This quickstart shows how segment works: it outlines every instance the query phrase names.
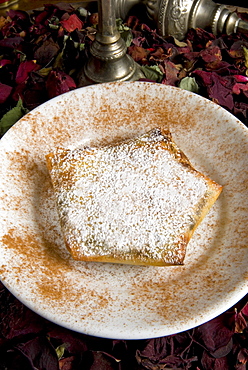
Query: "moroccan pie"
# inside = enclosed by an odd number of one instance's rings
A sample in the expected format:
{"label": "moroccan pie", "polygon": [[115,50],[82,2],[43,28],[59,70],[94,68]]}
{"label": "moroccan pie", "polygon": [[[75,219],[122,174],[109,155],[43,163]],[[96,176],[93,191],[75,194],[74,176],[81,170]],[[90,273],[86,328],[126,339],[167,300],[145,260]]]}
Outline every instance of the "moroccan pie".
{"label": "moroccan pie", "polygon": [[195,230],[215,202],[222,190],[221,186],[193,168],[189,160],[172,139],[170,132],[156,128],[136,138],[113,145],[95,148],[67,149],[58,149],[53,153],[47,155],[47,165],[51,178],[55,194],[59,216],[66,246],[75,260],[162,266],[183,264],[186,252],[186,248]]}

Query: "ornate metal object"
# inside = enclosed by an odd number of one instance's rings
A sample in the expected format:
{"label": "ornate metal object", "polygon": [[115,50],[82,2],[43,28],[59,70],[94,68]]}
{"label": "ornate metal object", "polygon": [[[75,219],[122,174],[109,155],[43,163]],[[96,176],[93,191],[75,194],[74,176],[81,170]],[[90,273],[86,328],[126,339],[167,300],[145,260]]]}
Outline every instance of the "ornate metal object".
{"label": "ornate metal object", "polygon": [[99,16],[98,31],[90,51],[91,55],[87,64],[79,77],[79,84],[81,85],[114,81],[119,81],[136,80],[144,76],[138,66],[126,52],[127,50],[125,43],[117,29],[116,24],[116,18],[120,18],[125,19],[128,14],[136,5],[145,7],[147,15],[156,25],[159,33],[164,36],[173,36],[179,40],[183,40],[189,28],[199,28],[208,29],[214,34],[225,33],[229,34],[237,32],[241,32],[248,33],[248,23],[240,19],[236,12],[232,12],[224,5],[214,3],[212,0],[98,0],[98,12]]}
{"label": "ornate metal object", "polygon": [[197,28],[210,29],[213,34],[225,33],[229,34],[234,32],[248,32],[248,23],[239,18],[236,12],[231,12],[227,6],[214,3],[212,0],[129,0],[117,0],[116,6],[117,16],[124,19],[133,7],[139,4],[145,5],[148,17],[155,23],[159,33],[164,36],[173,36],[180,40],[184,38],[189,28]]}
{"label": "ornate metal object", "polygon": [[127,48],[125,43],[117,29],[116,25],[115,4],[114,0],[98,0],[98,12],[99,16],[98,29],[95,39],[90,49],[91,55],[88,62],[85,67],[83,72],[86,76],[81,76],[81,85],[86,83],[82,83],[83,79],[87,79],[89,83],[99,83],[115,81],[119,81],[136,80],[143,76],[138,66],[134,61],[127,53]]}

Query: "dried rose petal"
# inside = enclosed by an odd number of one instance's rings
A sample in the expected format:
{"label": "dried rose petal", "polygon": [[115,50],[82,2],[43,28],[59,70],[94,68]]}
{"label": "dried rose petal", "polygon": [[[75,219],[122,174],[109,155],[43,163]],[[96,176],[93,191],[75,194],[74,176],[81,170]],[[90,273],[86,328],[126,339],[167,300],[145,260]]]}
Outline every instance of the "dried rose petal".
{"label": "dried rose petal", "polygon": [[201,81],[202,81],[203,85],[207,87],[212,85],[212,73],[210,72],[205,71],[201,70],[196,70],[192,73],[196,76],[200,77]]}
{"label": "dried rose petal", "polygon": [[60,2],[56,4],[50,4],[50,7],[54,7],[54,8],[59,10],[63,12],[70,13],[74,11],[75,11],[75,9],[72,4],[68,3]]}
{"label": "dried rose petal", "polygon": [[195,70],[193,75],[200,77],[204,85],[207,89],[208,94],[210,99],[211,99],[218,104],[232,111],[234,106],[233,93],[232,89],[233,87],[233,79],[228,76],[221,76],[215,72],[209,72],[201,70]]}
{"label": "dried rose petal", "polygon": [[232,45],[229,51],[229,55],[233,58],[243,58],[244,56],[244,52],[243,48],[244,46],[248,47],[248,42],[244,42],[243,40],[236,40]]}
{"label": "dried rose petal", "polygon": [[7,13],[10,18],[13,19],[14,19],[19,22],[22,21],[28,21],[29,23],[29,14],[27,12],[20,10],[18,10],[10,9]]}
{"label": "dried rose petal", "polygon": [[246,348],[242,348],[239,352],[237,356],[237,358],[238,362],[242,364],[246,364],[248,361],[248,349]]}
{"label": "dried rose petal", "polygon": [[4,340],[4,341],[19,337],[20,338],[25,335],[32,333],[37,333],[42,331],[44,324],[40,316],[31,311],[27,308],[4,288],[2,284],[0,284],[0,335]]}
{"label": "dried rose petal", "polygon": [[242,313],[243,312],[236,312],[235,317],[235,333],[243,333],[243,330],[247,327],[247,323]]}
{"label": "dried rose petal", "polygon": [[248,116],[248,104],[242,101],[240,102],[235,102],[234,106],[233,113],[237,118],[244,122],[247,122]]}
{"label": "dried rose petal", "polygon": [[175,86],[178,81],[178,77],[179,71],[176,65],[170,61],[169,60],[165,60],[163,64],[162,64],[164,72],[164,77],[162,81],[162,84],[168,85]]}
{"label": "dried rose petal", "polygon": [[42,10],[44,11],[40,12],[35,16],[34,21],[35,24],[40,24],[44,22],[49,16],[50,14],[48,10]]}
{"label": "dried rose petal", "polygon": [[30,72],[40,69],[40,66],[36,64],[36,62],[32,60],[31,61],[27,61],[21,62],[18,68],[16,75],[16,82],[17,84],[21,84],[25,82],[28,79]]}
{"label": "dried rose petal", "polygon": [[0,30],[2,30],[10,21],[11,23],[11,19],[8,17],[0,16]]}
{"label": "dried rose petal", "polygon": [[45,40],[41,45],[34,53],[34,57],[40,65],[46,65],[54,59],[58,53],[60,49],[59,45],[51,39],[47,39],[49,40]]}
{"label": "dried rose petal", "polygon": [[192,29],[194,28],[190,29],[189,30],[186,36],[186,39],[190,41],[195,51],[200,51],[204,49],[209,41],[217,39],[216,38],[216,36],[209,32],[200,28]]}
{"label": "dried rose petal", "polygon": [[242,309],[241,311],[243,312],[241,313],[247,317],[248,315],[248,303],[246,303]]}
{"label": "dried rose petal", "polygon": [[230,341],[234,333],[234,327],[233,329],[234,324],[235,312],[230,312],[219,316],[195,329],[194,336],[194,340],[200,343],[209,351],[213,353],[222,347],[227,345]]}
{"label": "dried rose petal", "polygon": [[99,18],[98,13],[93,13],[92,15],[91,13],[89,20],[91,25],[97,25],[99,21]]}
{"label": "dried rose petal", "polygon": [[145,49],[144,48],[139,46],[133,46],[135,45],[128,47],[128,53],[134,60],[138,62],[139,61],[146,60],[147,56],[149,53],[149,51]]}
{"label": "dried rose petal", "polygon": [[168,57],[163,48],[162,47],[158,47],[156,50],[153,48],[149,48],[148,52],[149,50],[150,54],[151,52],[149,60],[152,61],[152,60],[155,61],[160,61],[165,59],[168,58]]}
{"label": "dried rose petal", "polygon": [[59,95],[69,91],[77,87],[75,81],[68,75],[62,71],[51,71],[48,77],[46,84],[46,86],[48,93],[49,98],[52,98]]}
{"label": "dried rose petal", "polygon": [[105,353],[101,351],[89,351],[84,353],[83,360],[83,365],[84,363],[83,369],[86,370],[98,370],[102,369],[107,370],[117,370],[116,363],[115,359],[111,356],[109,356]]}
{"label": "dried rose petal", "polygon": [[47,337],[42,335],[20,344],[15,347],[24,355],[24,356],[28,358],[30,362],[34,369],[59,370],[58,358],[54,348]]}
{"label": "dried rose petal", "polygon": [[207,353],[207,351],[204,351],[202,357],[201,362],[203,369],[204,370],[231,370],[231,367],[229,366],[229,362],[227,358],[227,357],[218,358],[214,358]]}
{"label": "dried rose petal", "polygon": [[59,342],[60,343],[66,343],[66,347],[68,352],[73,353],[82,353],[88,350],[88,348],[86,338],[81,335],[69,330],[59,326],[54,326],[48,333],[49,337],[53,340],[55,340]]}
{"label": "dried rose petal", "polygon": [[3,104],[8,98],[11,94],[13,88],[12,87],[5,84],[0,83],[0,104]]}
{"label": "dried rose petal", "polygon": [[59,370],[73,370],[75,369],[77,365],[76,364],[77,360],[76,362],[76,357],[74,356],[69,356],[71,357],[67,357],[59,360]]}
{"label": "dried rose petal", "polygon": [[8,59],[1,59],[0,62],[0,67],[4,67],[5,65],[12,64],[12,63],[13,62]]}
{"label": "dried rose petal", "polygon": [[234,94],[240,95],[239,94],[242,92],[240,91],[248,91],[248,84],[237,83],[236,82],[233,86],[232,90]]}
{"label": "dried rose petal", "polygon": [[233,76],[237,82],[248,82],[248,77],[243,75],[235,75]]}
{"label": "dried rose petal", "polygon": [[26,88],[27,87],[25,82],[22,83],[17,85],[13,90],[12,96],[11,96],[12,98],[15,102],[19,101],[20,98],[23,102],[24,100],[24,95],[23,95]]}
{"label": "dried rose petal", "polygon": [[19,36],[14,36],[16,37],[3,38],[5,39],[0,40],[0,47],[14,49],[18,47],[23,41],[23,38]]}
{"label": "dried rose petal", "polygon": [[62,26],[63,26],[66,31],[71,32],[75,31],[77,29],[81,30],[83,26],[83,22],[78,18],[76,14],[72,14],[67,20],[63,20],[60,22]]}
{"label": "dried rose petal", "polygon": [[199,55],[203,60],[203,61],[207,63],[211,63],[216,62],[222,60],[222,56],[220,48],[218,46],[214,46],[202,50],[199,54]]}

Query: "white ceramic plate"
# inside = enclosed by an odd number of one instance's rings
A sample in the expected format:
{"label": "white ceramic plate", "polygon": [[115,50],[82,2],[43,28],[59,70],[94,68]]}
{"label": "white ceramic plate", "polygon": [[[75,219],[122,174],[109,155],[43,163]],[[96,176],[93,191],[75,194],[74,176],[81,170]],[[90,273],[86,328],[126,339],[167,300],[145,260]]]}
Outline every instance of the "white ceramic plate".
{"label": "white ceramic plate", "polygon": [[[3,282],[17,298],[37,313],[58,324],[73,330],[100,337],[126,339],[139,339],[163,336],[186,330],[209,320],[226,310],[244,296],[248,291],[248,173],[247,169],[248,147],[248,131],[243,124],[225,110],[197,95],[176,88],[145,82],[127,82],[104,84],[81,88],[53,99],[29,113],[9,130],[0,142],[0,275]],[[74,148],[83,145],[102,145],[138,135],[155,126],[169,127],[175,140],[196,168],[224,186],[222,194],[196,232],[188,247],[184,266],[170,267],[149,267],[77,262],[72,259],[63,244],[52,189],[45,162],[45,155],[59,146]]]}

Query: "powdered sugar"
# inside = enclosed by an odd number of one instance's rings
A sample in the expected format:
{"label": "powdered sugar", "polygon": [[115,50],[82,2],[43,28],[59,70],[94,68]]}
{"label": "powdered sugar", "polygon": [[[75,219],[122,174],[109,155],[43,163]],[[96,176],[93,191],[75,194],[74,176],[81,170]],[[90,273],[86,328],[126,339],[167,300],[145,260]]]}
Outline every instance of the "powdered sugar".
{"label": "powdered sugar", "polygon": [[194,227],[197,207],[207,193],[208,186],[205,178],[178,159],[182,153],[175,146],[171,148],[171,144],[157,129],[139,138],[118,145],[100,148],[67,150],[66,155],[64,150],[58,150],[52,160],[52,166],[51,175],[54,185],[61,221],[64,231],[66,242],[78,257],[106,256],[113,255],[117,260],[130,261],[136,256],[141,262],[152,261],[163,261],[169,264],[177,263],[184,258],[185,250],[182,246],[184,235]]}

